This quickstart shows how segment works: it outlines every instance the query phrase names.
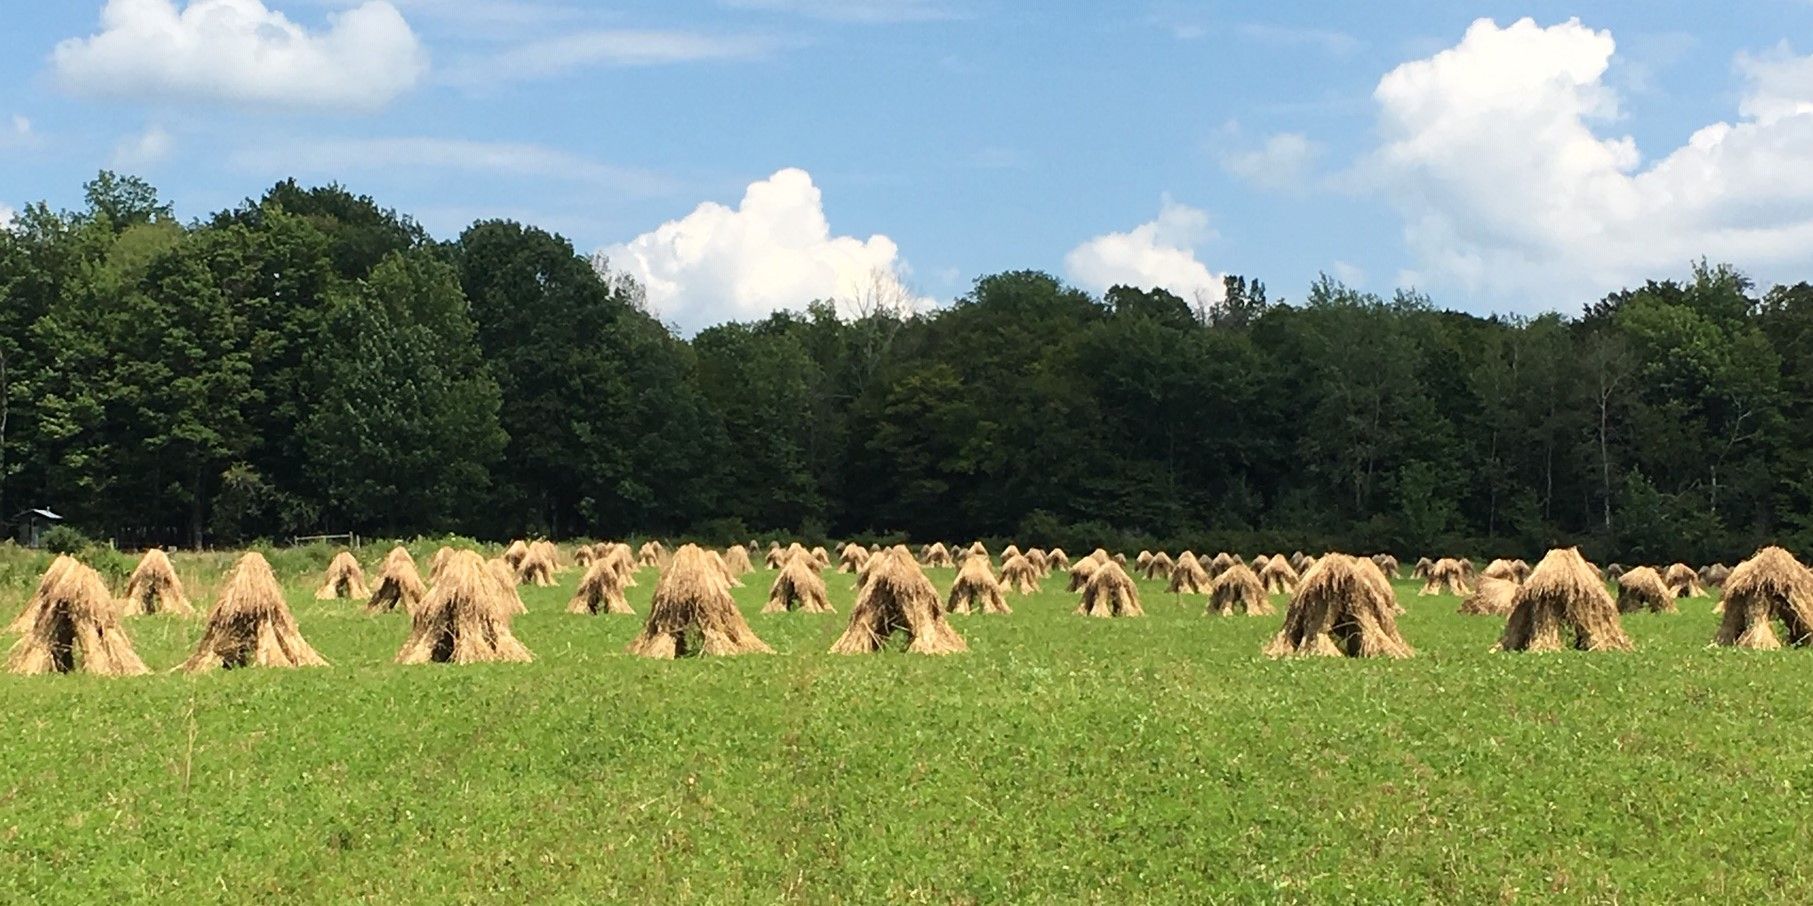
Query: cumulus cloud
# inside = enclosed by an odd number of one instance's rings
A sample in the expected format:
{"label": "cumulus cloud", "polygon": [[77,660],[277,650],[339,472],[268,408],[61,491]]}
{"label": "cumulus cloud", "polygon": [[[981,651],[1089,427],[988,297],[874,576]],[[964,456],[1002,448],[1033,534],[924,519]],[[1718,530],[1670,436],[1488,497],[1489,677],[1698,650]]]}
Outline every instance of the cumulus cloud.
{"label": "cumulus cloud", "polygon": [[807,171],[789,168],[749,185],[737,208],[706,201],[688,215],[628,241],[601,250],[614,269],[632,275],[646,288],[648,305],[656,314],[689,332],[720,321],[760,318],[776,310],[801,308],[813,300],[836,299],[846,315],[877,300],[923,308],[931,301],[913,295],[904,285],[908,270],[893,240],[882,234],[863,239],[832,235],[819,191]]}
{"label": "cumulus cloud", "polygon": [[1358,172],[1401,210],[1405,235],[1421,276],[1534,308],[1561,307],[1655,275],[1675,271],[1700,255],[1754,269],[1813,264],[1813,64],[1783,47],[1764,57],[1739,57],[1736,68],[1747,82],[1737,121],[1707,124],[1667,155],[1647,162],[1632,137],[1602,134],[1621,117],[1619,94],[1604,81],[1616,49],[1612,34],[1571,21],[1545,28],[1526,18],[1505,28],[1483,18],[1472,25],[1458,45],[1391,70],[1374,89],[1383,143]]}
{"label": "cumulus cloud", "polygon": [[1321,147],[1301,133],[1287,132],[1271,135],[1258,147],[1224,152],[1221,159],[1223,169],[1250,183],[1269,189],[1284,191],[1302,188],[1309,178],[1321,153]]}
{"label": "cumulus cloud", "polygon": [[1205,212],[1164,198],[1157,218],[1126,232],[1109,233],[1090,239],[1069,252],[1065,259],[1066,275],[1075,283],[1099,294],[1119,284],[1145,289],[1162,288],[1188,301],[1220,302],[1225,296],[1224,281],[1196,258],[1195,247],[1216,237]]}
{"label": "cumulus cloud", "polygon": [[0,230],[11,229],[17,217],[17,212],[12,208],[4,204],[0,204]]}
{"label": "cumulus cloud", "polygon": [[89,96],[144,100],[180,98],[258,106],[363,111],[376,110],[413,87],[427,69],[427,53],[401,14],[386,0],[371,0],[346,11],[330,14],[328,28],[311,32],[257,0],[189,0],[180,9],[174,0],[109,0],[101,12],[101,30],[94,35],[59,42],[52,54],[52,68],[59,83],[72,92]]}
{"label": "cumulus cloud", "polygon": [[1742,53],[1737,60],[1737,69],[1750,80],[1751,88],[1740,104],[1739,113],[1760,122],[1772,123],[1786,117],[1813,113],[1813,56],[1806,57],[1796,56],[1785,41],[1769,53],[1757,56]]}

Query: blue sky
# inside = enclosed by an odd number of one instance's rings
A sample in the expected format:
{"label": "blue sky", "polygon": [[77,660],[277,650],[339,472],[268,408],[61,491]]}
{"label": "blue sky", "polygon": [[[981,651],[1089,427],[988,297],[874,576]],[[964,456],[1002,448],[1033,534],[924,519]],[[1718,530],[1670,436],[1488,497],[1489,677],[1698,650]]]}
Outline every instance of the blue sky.
{"label": "blue sky", "polygon": [[6,0],[7,54],[0,61],[0,206],[78,204],[81,183],[103,166],[145,175],[188,217],[235,203],[285,176],[341,183],[414,215],[442,237],[481,217],[512,217],[557,230],[649,282],[651,305],[682,328],[804,303],[803,295],[858,296],[864,273],[930,303],[959,295],[976,275],[1017,268],[1046,269],[1098,290],[1110,282],[1148,283],[1211,297],[1219,274],[1244,273],[1295,299],[1322,270],[1376,292],[1413,282],[1446,306],[1478,311],[1566,310],[1639,276],[1680,274],[1696,254],[1730,259],[1765,281],[1812,276],[1813,157],[1813,1],[1756,0],[1708,16],[1705,3],[1009,3],[995,0],[769,0],[596,4],[562,0]]}

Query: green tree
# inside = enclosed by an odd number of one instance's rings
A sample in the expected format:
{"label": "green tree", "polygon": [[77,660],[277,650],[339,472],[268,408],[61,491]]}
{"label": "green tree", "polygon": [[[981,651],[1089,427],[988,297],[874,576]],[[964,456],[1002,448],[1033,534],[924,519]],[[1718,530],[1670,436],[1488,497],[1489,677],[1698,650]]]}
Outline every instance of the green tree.
{"label": "green tree", "polygon": [[217,214],[210,223],[221,228],[237,225],[255,231],[265,228],[267,220],[278,213],[303,220],[323,237],[326,255],[335,274],[343,280],[361,280],[390,255],[429,245],[429,237],[418,223],[392,209],[383,208],[371,197],[356,194],[336,184],[306,188],[292,179],[277,183],[258,200],[248,200],[237,208]]}
{"label": "green tree", "polygon": [[50,360],[40,386],[41,436],[53,490],[87,503],[82,511],[101,513],[114,525],[151,531],[182,524],[187,542],[202,544],[209,494],[227,464],[243,457],[252,440],[247,410],[262,402],[253,386],[253,358],[244,341],[244,321],[206,267],[207,246],[197,235],[147,261],[141,275],[98,265],[33,327]]}
{"label": "green tree", "polygon": [[875,524],[906,527],[937,537],[955,537],[975,530],[953,504],[959,499],[952,490],[968,485],[975,469],[967,450],[977,428],[978,410],[968,399],[953,369],[946,365],[934,365],[903,378],[887,391],[877,427],[864,446],[871,460],[890,463],[887,474],[873,490]]}
{"label": "green tree", "polygon": [[625,282],[605,278],[563,238],[508,221],[476,223],[462,235],[456,251],[462,283],[476,320],[480,347],[502,394],[501,423],[509,439],[499,483],[499,531],[614,532],[679,529],[709,516],[723,437],[699,396],[691,350],[635,305]]}
{"label": "green tree", "polygon": [[119,230],[146,223],[173,219],[173,207],[161,200],[156,189],[139,177],[103,170],[95,178],[84,185],[84,193],[88,206],[88,216],[101,220]]}
{"label": "green tree", "polygon": [[811,520],[823,524],[828,514],[812,469],[811,442],[818,429],[819,412],[812,394],[819,383],[818,365],[808,356],[799,338],[787,329],[788,316],[781,316],[762,326],[728,325],[705,330],[692,342],[699,359],[699,382],[704,401],[717,416],[733,454],[725,459],[720,473],[719,512],[764,530],[791,530]]}
{"label": "green tree", "polygon": [[506,438],[499,424],[500,395],[483,362],[456,269],[424,252],[412,251],[385,258],[365,280],[335,297],[328,313],[327,344],[312,357],[313,382],[323,390],[302,426],[311,477],[324,490],[323,517],[361,531],[432,533],[479,515],[488,492],[490,469],[501,455]]}

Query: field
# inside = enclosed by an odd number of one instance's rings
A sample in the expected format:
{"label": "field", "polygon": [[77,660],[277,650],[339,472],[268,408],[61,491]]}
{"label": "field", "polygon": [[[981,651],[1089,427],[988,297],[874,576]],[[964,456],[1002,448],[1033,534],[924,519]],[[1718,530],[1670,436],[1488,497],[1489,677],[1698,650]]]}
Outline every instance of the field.
{"label": "field", "polygon": [[[1809,902],[1813,886],[1804,854],[1813,842],[1813,653],[1706,650],[1716,624],[1708,599],[1684,601],[1680,615],[1626,615],[1636,654],[1490,655],[1502,620],[1456,615],[1453,597],[1419,598],[1403,583],[1401,629],[1418,654],[1411,661],[1263,660],[1257,653],[1280,617],[1204,618],[1202,602],[1141,583],[1148,618],[1110,621],[1078,617],[1058,575],[1010,616],[952,617],[972,652],[947,658],[827,655],[851,603],[851,576],[830,577],[835,615],[758,615],[771,571],[749,576],[738,601],[776,655],[656,663],[622,654],[640,619],[564,614],[578,570],[565,571],[560,589],[522,589],[530,611],[514,624],[538,660],[530,665],[392,666],[407,617],[364,615],[356,603],[313,601],[305,576],[291,575],[290,605],[331,669],[168,675],[200,634],[200,620],[141,616],[127,625],[154,678],[0,677],[0,902],[291,901],[1136,902],[1292,901],[1487,902]],[[644,571],[629,600],[644,614],[655,573]],[[25,595],[10,588],[0,602],[9,618]],[[943,589],[953,571],[929,571]]]}

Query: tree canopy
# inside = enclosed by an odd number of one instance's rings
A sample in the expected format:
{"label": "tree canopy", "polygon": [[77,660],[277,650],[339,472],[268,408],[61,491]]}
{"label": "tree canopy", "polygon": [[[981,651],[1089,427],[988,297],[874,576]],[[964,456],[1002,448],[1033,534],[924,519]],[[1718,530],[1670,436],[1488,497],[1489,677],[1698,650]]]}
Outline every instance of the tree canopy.
{"label": "tree canopy", "polygon": [[1532,555],[1552,543],[1584,543],[1595,556],[1642,560],[1733,558],[1766,541],[1813,547],[1813,286],[1757,289],[1735,268],[1702,262],[1685,281],[1660,280],[1613,294],[1574,316],[1481,317],[1444,310],[1411,291],[1384,298],[1321,278],[1297,305],[1271,301],[1260,281],[1228,277],[1226,302],[1201,306],[1162,292],[1118,287],[1098,298],[1041,272],[984,275],[948,308],[912,314],[878,306],[842,319],[833,300],[799,300],[801,309],[680,338],[645,310],[637,286],[550,232],[507,221],[477,222],[451,242],[437,242],[408,217],[341,188],[280,183],[260,198],[184,226],[147,182],[106,172],[88,185],[82,211],[30,206],[0,236],[0,512],[50,504],[83,529],[128,543],[227,544],[317,531],[582,536],[683,533],[724,540],[762,534],[1014,540],[1087,549],[1097,544],[1256,551],[1301,547]]}

